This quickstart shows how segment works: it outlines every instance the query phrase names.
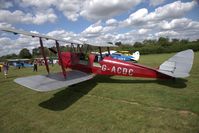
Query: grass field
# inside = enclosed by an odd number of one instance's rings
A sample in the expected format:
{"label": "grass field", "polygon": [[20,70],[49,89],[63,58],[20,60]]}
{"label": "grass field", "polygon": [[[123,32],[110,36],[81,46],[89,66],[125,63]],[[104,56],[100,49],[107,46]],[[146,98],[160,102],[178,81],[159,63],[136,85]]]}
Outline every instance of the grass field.
{"label": "grass field", "polygon": [[[10,68],[8,79],[4,79],[2,72],[0,75],[0,133],[10,133],[14,132],[23,133],[27,133],[31,132],[36,133],[40,132],[44,133],[89,132],[109,132],[114,133],[121,132],[160,133],[199,133],[199,53],[195,53],[195,58],[190,78],[184,79],[179,79],[175,81],[162,81],[158,80],[135,78],[110,76],[97,76],[93,79],[74,86],[60,89],[60,90],[43,93],[30,90],[13,82],[14,78],[41,73],[45,73],[44,67],[39,67],[39,72],[32,72],[32,69],[28,68],[18,70]],[[158,55],[151,55],[141,56],[140,63],[150,66],[157,67],[165,60],[172,56],[174,54],[160,54]],[[50,68],[53,71],[57,71],[58,65]]]}

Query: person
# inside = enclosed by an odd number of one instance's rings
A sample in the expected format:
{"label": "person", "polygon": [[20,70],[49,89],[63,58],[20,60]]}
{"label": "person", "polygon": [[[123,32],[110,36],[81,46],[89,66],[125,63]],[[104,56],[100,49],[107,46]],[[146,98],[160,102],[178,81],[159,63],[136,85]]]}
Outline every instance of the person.
{"label": "person", "polygon": [[35,59],[33,66],[33,71],[36,71],[37,73],[37,61]]}
{"label": "person", "polygon": [[21,67],[24,68],[24,64],[25,63],[21,62]]}
{"label": "person", "polygon": [[7,78],[8,72],[8,64],[5,62],[3,65],[3,70],[5,78]]}

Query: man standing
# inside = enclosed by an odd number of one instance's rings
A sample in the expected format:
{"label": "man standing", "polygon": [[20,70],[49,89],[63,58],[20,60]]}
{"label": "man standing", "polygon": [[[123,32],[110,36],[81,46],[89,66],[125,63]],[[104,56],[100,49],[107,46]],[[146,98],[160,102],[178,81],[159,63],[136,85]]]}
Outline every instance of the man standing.
{"label": "man standing", "polygon": [[35,59],[33,66],[33,71],[36,71],[37,73],[37,61]]}

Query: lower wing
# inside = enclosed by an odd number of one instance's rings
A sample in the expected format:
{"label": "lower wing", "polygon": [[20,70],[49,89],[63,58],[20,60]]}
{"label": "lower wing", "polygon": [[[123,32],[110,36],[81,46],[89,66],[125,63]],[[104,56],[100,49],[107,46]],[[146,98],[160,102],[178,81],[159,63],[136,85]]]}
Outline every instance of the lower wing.
{"label": "lower wing", "polygon": [[14,80],[17,83],[30,89],[37,91],[44,92],[49,91],[56,90],[60,88],[67,87],[71,85],[77,84],[84,81],[88,80],[94,77],[96,75],[92,74],[88,74],[77,70],[66,71],[67,77],[68,78],[64,79],[62,74],[60,73],[54,73],[46,75],[38,75],[26,77],[18,78]]}

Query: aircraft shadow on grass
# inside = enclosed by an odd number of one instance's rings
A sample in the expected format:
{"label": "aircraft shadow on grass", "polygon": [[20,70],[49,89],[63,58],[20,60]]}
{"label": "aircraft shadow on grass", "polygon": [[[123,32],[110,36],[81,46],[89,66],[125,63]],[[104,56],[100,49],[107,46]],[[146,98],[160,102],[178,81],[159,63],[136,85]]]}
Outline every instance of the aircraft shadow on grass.
{"label": "aircraft shadow on grass", "polygon": [[39,104],[39,106],[50,110],[56,111],[60,111],[65,109],[69,107],[74,103],[80,99],[80,98],[89,93],[97,84],[98,83],[131,83],[133,87],[134,82],[135,83],[144,84],[155,83],[173,88],[182,89],[186,87],[186,82],[188,81],[184,79],[168,80],[150,80],[152,79],[147,80],[135,79],[134,80],[128,79],[120,80],[122,79],[113,79],[109,77],[111,76],[96,76],[94,79],[84,82],[71,86],[68,87],[63,90],[60,91],[53,95],[53,97]]}
{"label": "aircraft shadow on grass", "polygon": [[95,82],[102,83],[128,83],[133,85],[134,84],[145,84],[154,83],[166,86],[173,88],[183,89],[184,88],[188,85],[186,85],[187,80],[185,79],[179,79],[181,78],[177,79],[166,80],[156,79],[148,79],[134,78],[133,80],[131,79],[112,79],[110,78],[111,76],[108,77],[108,76],[105,77],[104,75],[103,77],[99,77],[97,81]]}
{"label": "aircraft shadow on grass", "polygon": [[55,111],[60,111],[65,109],[69,107],[74,103],[79,100],[79,99],[85,95],[94,88],[97,84],[96,82],[93,82],[93,80],[90,80],[88,81],[71,86],[68,87],[60,91],[53,95],[53,97],[39,104],[41,107]]}

